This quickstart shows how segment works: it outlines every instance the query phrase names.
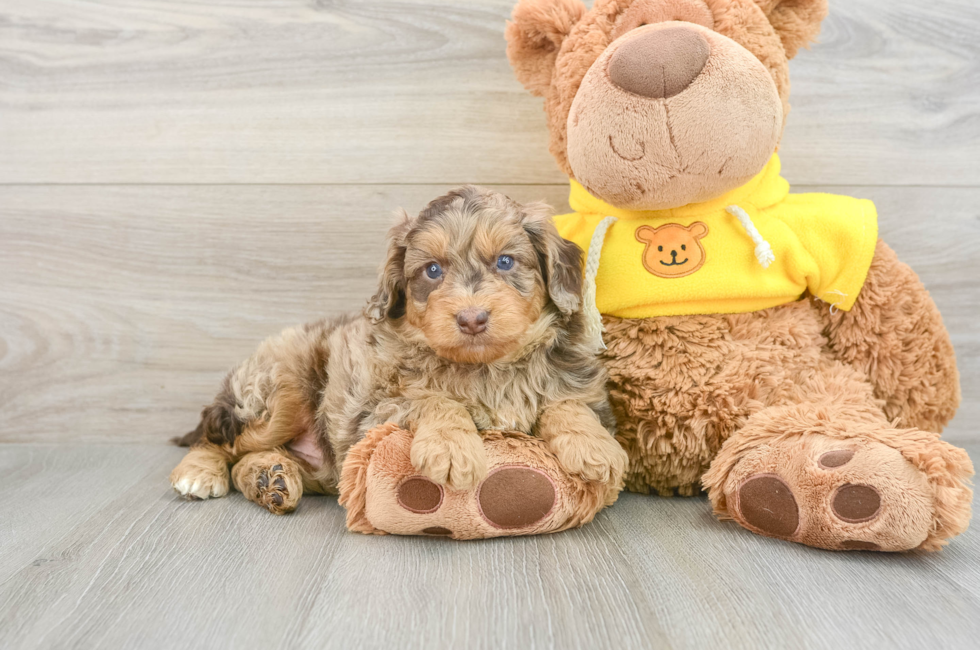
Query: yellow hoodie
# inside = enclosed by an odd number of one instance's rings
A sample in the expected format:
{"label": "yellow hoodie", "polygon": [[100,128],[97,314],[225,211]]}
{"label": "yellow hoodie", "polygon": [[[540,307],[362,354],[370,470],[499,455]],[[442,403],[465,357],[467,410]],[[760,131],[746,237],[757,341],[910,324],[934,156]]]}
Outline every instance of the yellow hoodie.
{"label": "yellow hoodie", "polygon": [[596,304],[600,313],[629,318],[680,315],[751,312],[798,300],[807,292],[843,311],[851,309],[863,285],[874,254],[877,238],[877,213],[871,201],[826,194],[789,194],[789,184],[780,175],[780,160],[774,155],[763,171],[746,184],[717,199],[673,209],[654,211],[631,211],[616,208],[590,195],[578,182],[571,181],[570,204],[575,213],[554,217],[560,234],[588,251],[597,227],[607,216],[616,218],[601,241],[601,228],[595,245],[602,247],[596,279]]}

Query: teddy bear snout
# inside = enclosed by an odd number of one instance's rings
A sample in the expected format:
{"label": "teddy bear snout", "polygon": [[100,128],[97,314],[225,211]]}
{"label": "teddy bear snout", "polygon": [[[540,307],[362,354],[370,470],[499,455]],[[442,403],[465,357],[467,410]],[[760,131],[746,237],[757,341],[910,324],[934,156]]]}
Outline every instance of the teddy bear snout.
{"label": "teddy bear snout", "polygon": [[708,42],[700,33],[681,23],[666,27],[658,26],[632,38],[618,49],[608,61],[608,78],[617,86],[633,94],[655,99],[665,99],[675,96],[688,88],[701,72],[708,60],[710,53]]}

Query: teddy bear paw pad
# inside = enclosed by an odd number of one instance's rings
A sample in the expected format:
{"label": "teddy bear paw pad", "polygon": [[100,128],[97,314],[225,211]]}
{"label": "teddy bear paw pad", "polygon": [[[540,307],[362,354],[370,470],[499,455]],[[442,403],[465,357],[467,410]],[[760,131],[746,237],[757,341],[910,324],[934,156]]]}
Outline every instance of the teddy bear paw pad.
{"label": "teddy bear paw pad", "polygon": [[446,528],[438,526],[433,527],[429,527],[422,530],[422,533],[426,535],[439,536],[452,536],[452,531]]}
{"label": "teddy bear paw pad", "polygon": [[553,509],[556,501],[556,494],[553,482],[544,472],[523,466],[503,466],[493,471],[478,488],[477,499],[481,514],[488,523],[499,528],[521,528],[535,524],[549,515]]}
{"label": "teddy bear paw pad", "polygon": [[831,509],[838,518],[849,523],[857,523],[871,520],[879,514],[881,507],[881,500],[878,491],[872,487],[865,485],[857,485],[847,484],[838,489],[831,502]]}
{"label": "teddy bear paw pad", "polygon": [[775,474],[760,474],[747,479],[739,489],[737,505],[744,520],[753,527],[775,537],[788,538],[796,533],[800,522],[799,510],[795,497],[787,484]]}
{"label": "teddy bear paw pad", "polygon": [[411,461],[413,433],[390,424],[373,429],[349,453],[340,484],[341,503],[347,508],[347,525],[350,530],[362,533],[437,536],[465,540],[556,532],[588,523],[603,506],[613,503],[621,486],[585,480],[564,470],[546,441],[518,432],[484,431],[482,436],[489,472],[473,489],[456,489],[442,485],[420,474]]}
{"label": "teddy bear paw pad", "polygon": [[818,458],[818,464],[825,469],[834,469],[842,466],[846,464],[853,458],[854,454],[853,450],[844,449],[825,452]]}
{"label": "teddy bear paw pad", "polygon": [[905,459],[899,451],[875,441],[851,440],[846,448],[837,440],[821,436],[778,440],[752,450],[731,470],[725,489],[729,514],[744,527],[759,534],[831,550],[900,551],[913,549],[923,542],[933,521],[933,503],[932,490],[924,474]]}
{"label": "teddy bear paw pad", "polygon": [[398,504],[403,508],[417,514],[425,514],[437,511],[443,502],[444,494],[443,487],[424,477],[414,476],[402,482],[397,491]]}

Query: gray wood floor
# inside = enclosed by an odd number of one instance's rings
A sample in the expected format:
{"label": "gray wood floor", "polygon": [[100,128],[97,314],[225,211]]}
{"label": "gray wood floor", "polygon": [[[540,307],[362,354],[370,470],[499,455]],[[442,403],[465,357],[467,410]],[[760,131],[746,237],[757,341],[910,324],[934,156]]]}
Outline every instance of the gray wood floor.
{"label": "gray wood floor", "polygon": [[[0,471],[6,480],[0,560],[0,648],[468,648],[976,648],[980,632],[980,532],[975,527],[938,554],[833,553],[758,537],[731,523],[714,520],[706,499],[662,499],[628,494],[585,528],[550,536],[462,542],[428,538],[372,537],[343,532],[344,513],[334,497],[306,497],[292,516],[275,517],[236,494],[207,502],[180,501],[166,486],[166,475],[181,451],[161,445],[82,445],[0,444]],[[969,447],[975,461],[980,461],[980,444]]]}
{"label": "gray wood floor", "polygon": [[[567,188],[548,153],[541,103],[516,84],[505,59],[502,31],[513,0],[209,0],[0,0],[0,467],[8,489],[0,509],[0,648],[97,647],[805,647],[976,647],[980,632],[980,537],[972,530],[937,555],[832,554],[763,539],[713,519],[704,500],[668,500],[628,495],[587,528],[550,537],[470,543],[347,535],[336,499],[311,497],[292,517],[274,518],[236,496],[207,504],[175,501],[165,477],[181,454],[162,441],[189,428],[228,367],[282,327],[359,307],[371,292],[389,216],[398,205],[412,211],[460,181],[493,185],[522,200],[545,199],[564,210]],[[794,109],[781,147],[785,173],[797,191],[828,191],[872,198],[879,206],[882,235],[919,273],[942,310],[959,358],[965,403],[945,436],[980,454],[980,11],[976,0],[833,0],[820,43],[792,63]]]}

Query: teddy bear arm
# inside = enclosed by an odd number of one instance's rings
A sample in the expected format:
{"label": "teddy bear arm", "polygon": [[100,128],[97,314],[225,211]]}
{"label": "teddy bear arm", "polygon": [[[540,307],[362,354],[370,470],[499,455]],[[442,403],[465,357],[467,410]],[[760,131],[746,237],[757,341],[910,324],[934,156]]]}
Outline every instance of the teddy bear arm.
{"label": "teddy bear arm", "polygon": [[849,312],[829,310],[825,304],[818,303],[830,351],[840,360],[864,372],[872,382],[876,397],[884,401],[883,411],[890,421],[898,421],[902,426],[940,432],[953,416],[960,402],[960,387],[953,346],[938,309],[916,273],[906,264],[902,262],[888,245],[879,239],[867,278],[855,304]]}

